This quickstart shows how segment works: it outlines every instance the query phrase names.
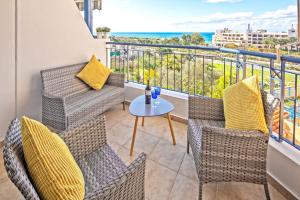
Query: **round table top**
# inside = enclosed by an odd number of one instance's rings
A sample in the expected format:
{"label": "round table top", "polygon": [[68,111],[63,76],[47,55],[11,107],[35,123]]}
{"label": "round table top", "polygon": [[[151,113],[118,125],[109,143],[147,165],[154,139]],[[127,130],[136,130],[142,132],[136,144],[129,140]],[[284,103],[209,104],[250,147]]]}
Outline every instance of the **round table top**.
{"label": "round table top", "polygon": [[159,104],[155,106],[153,104],[154,100],[152,98],[151,100],[151,104],[145,104],[145,95],[141,95],[133,100],[131,103],[129,107],[130,114],[134,116],[141,117],[147,117],[160,116],[171,112],[174,108],[174,106],[168,101],[162,98],[159,98]]}

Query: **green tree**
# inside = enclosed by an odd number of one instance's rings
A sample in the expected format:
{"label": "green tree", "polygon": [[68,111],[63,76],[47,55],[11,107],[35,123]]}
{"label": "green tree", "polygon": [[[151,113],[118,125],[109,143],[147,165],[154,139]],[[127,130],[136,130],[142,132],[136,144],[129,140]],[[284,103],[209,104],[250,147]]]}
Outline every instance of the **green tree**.
{"label": "green tree", "polygon": [[191,36],[191,44],[196,45],[200,45],[205,44],[205,40],[204,39],[200,34],[201,33],[193,33]]}
{"label": "green tree", "polygon": [[274,48],[275,48],[276,44],[277,46],[278,41],[275,40],[277,39],[270,37],[268,38],[266,38],[263,42],[263,44],[269,48],[269,49]]}
{"label": "green tree", "polygon": [[224,46],[226,48],[235,49],[239,48],[239,46],[233,43],[229,43]]}
{"label": "green tree", "polygon": [[188,35],[184,34],[183,33],[181,40],[182,38],[182,44],[185,45],[190,45],[191,43],[191,35],[187,34]]}

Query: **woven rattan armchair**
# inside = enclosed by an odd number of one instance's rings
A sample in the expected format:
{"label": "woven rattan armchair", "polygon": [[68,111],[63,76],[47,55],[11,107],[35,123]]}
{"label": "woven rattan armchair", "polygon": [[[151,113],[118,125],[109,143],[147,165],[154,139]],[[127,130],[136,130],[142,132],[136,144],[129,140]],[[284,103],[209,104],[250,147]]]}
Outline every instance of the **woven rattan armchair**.
{"label": "woven rattan armchair", "polygon": [[126,75],[119,73],[111,73],[104,87],[99,91],[91,89],[90,87],[78,78],[76,76],[85,66],[87,62],[83,63],[77,64],[67,66],[49,69],[41,71],[42,85],[43,90],[42,93],[42,122],[50,128],[58,132],[64,131],[75,127],[98,116],[117,104],[123,103],[123,109],[125,109],[124,80]]}
{"label": "woven rattan armchair", "polygon": [[[124,163],[107,144],[105,126],[105,118],[101,115],[98,119],[82,125],[79,127],[69,131],[61,133],[60,135],[66,143],[82,171],[85,181],[85,199],[110,200],[121,200],[126,199],[139,200],[144,199],[145,162],[146,158],[145,154],[141,154],[133,163],[127,166]],[[21,128],[19,120],[17,119],[12,121],[6,136],[4,150],[3,154],[5,167],[9,177],[22,194],[28,200],[39,200],[40,198],[31,181],[27,171],[22,148],[21,135]]]}
{"label": "woven rattan armchair", "polygon": [[[188,141],[187,148],[189,154],[189,145],[191,145],[193,155],[197,171],[199,182],[199,199],[202,200],[202,188],[204,184],[212,182],[245,182],[264,185],[266,197],[269,200],[270,198],[267,181],[266,164],[268,141],[269,137],[258,131],[245,131],[229,129],[224,129],[225,123],[223,108],[223,101],[220,99],[215,99],[198,96],[189,96],[189,113],[187,141]],[[265,116],[268,127],[270,127],[272,122],[273,111],[278,104],[278,100],[267,94],[262,91],[262,96],[264,104]]]}

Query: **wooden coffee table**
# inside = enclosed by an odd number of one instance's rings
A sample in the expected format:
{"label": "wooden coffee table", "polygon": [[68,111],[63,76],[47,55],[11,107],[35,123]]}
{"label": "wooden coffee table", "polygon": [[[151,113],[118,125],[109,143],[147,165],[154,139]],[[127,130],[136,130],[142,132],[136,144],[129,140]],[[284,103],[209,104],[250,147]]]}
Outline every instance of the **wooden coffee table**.
{"label": "wooden coffee table", "polygon": [[136,136],[138,121],[139,117],[142,117],[142,126],[144,126],[144,118],[147,117],[154,117],[158,116],[167,115],[167,118],[169,123],[173,144],[176,145],[176,142],[174,132],[171,121],[170,112],[174,110],[174,106],[168,101],[162,98],[159,99],[159,105],[155,106],[153,106],[153,100],[152,98],[152,103],[148,105],[146,104],[145,103],[145,96],[143,95],[138,97],[132,101],[129,107],[129,111],[131,115],[135,116],[135,122],[133,131],[133,135],[131,144],[130,155],[131,157],[133,154],[133,150]]}

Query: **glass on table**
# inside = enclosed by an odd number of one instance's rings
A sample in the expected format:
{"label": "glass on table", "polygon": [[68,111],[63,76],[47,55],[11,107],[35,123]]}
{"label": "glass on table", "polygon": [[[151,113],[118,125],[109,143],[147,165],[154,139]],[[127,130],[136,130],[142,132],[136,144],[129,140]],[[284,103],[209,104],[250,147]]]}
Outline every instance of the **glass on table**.
{"label": "glass on table", "polygon": [[159,101],[159,97],[161,93],[161,88],[159,87],[155,87],[154,89],[158,99],[157,102],[157,104],[161,103]]}
{"label": "glass on table", "polygon": [[151,94],[153,101],[154,99],[153,104],[155,108],[157,105],[157,97],[158,97],[155,90],[153,90],[152,89]]}

